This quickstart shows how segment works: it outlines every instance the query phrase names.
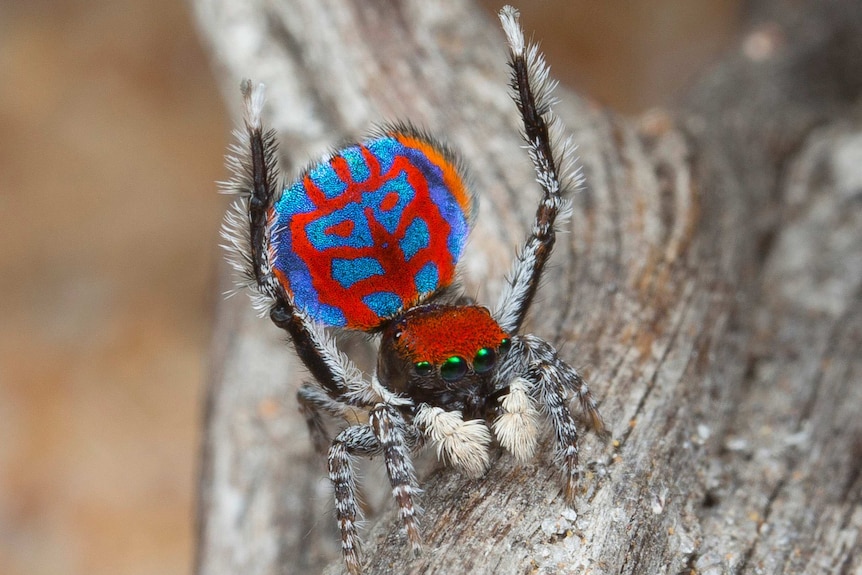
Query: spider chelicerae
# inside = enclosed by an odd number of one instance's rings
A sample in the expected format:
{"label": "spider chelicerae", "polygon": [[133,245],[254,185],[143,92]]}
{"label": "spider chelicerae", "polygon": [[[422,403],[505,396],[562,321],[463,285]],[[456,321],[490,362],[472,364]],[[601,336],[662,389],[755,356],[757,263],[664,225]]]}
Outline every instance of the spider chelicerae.
{"label": "spider chelicerae", "polygon": [[[250,287],[256,307],[290,335],[297,354],[315,381],[302,384],[297,396],[316,448],[327,455],[345,564],[352,575],[360,574],[357,497],[353,456],[382,456],[408,539],[417,553],[421,542],[415,501],[418,491],[411,453],[431,443],[442,460],[476,478],[487,470],[494,441],[520,461],[530,460],[536,449],[543,416],[553,429],[558,459],[565,475],[564,501],[574,503],[578,473],[578,430],[568,402],[576,396],[590,426],[600,432],[604,425],[588,386],[575,369],[562,360],[552,346],[536,336],[519,333],[555,240],[555,228],[566,213],[565,188],[580,183],[579,171],[561,167],[572,164],[570,146],[552,135],[551,92],[555,84],[537,47],[526,44],[516,10],[506,6],[499,14],[510,48],[513,96],[522,117],[524,139],[543,193],[532,230],[518,254],[494,312],[473,303],[454,290],[455,270],[476,212],[475,201],[465,182],[462,168],[452,151],[420,130],[402,124],[385,127],[361,143],[340,149],[305,170],[292,185],[282,186],[277,171],[275,133],[262,129],[263,86],[244,81],[245,126],[227,161],[235,176],[224,188],[239,197],[226,216],[223,235],[241,286]],[[376,372],[366,376],[339,350],[327,327],[368,332],[380,338]],[[332,439],[324,426],[324,414],[345,420],[345,427]]]}

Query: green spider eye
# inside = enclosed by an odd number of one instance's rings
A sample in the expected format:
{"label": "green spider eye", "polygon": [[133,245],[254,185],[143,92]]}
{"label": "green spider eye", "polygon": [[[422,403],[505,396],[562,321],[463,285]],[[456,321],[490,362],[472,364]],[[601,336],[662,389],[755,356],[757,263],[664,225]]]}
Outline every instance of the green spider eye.
{"label": "green spider eye", "polygon": [[447,359],[440,368],[440,372],[442,379],[448,382],[452,382],[460,380],[467,373],[467,363],[464,358],[457,356],[452,356]]}
{"label": "green spider eye", "polygon": [[508,338],[503,338],[500,344],[499,348],[501,352],[506,352],[511,346],[511,340]]}
{"label": "green spider eye", "polygon": [[414,364],[414,367],[418,375],[423,376],[429,375],[433,369],[431,363],[427,361],[421,361]]}
{"label": "green spider eye", "polygon": [[481,348],[476,353],[473,360],[473,368],[475,372],[480,374],[488,372],[494,365],[496,358],[496,353],[493,349],[487,348]]}

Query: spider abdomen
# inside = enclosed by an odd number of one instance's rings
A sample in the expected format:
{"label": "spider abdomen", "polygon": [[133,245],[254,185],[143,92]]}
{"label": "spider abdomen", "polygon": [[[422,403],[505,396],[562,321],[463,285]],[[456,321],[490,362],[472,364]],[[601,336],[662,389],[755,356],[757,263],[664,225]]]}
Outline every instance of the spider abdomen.
{"label": "spider abdomen", "polygon": [[269,217],[274,272],[280,284],[313,319],[328,325],[368,331],[451,283],[468,234],[473,210],[472,200],[452,154],[428,138],[406,129],[392,129],[385,134],[339,150],[333,156],[310,167],[292,186],[286,188],[272,209]]}

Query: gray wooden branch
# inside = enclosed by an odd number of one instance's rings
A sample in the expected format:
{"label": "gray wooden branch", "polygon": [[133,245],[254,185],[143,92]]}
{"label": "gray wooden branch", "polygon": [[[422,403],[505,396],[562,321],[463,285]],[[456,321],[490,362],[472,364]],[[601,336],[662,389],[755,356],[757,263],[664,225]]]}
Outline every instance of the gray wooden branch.
{"label": "gray wooden branch", "polygon": [[[367,573],[862,573],[862,243],[862,4],[854,0],[802,3],[777,0],[752,4],[742,40],[675,110],[622,119],[563,92],[557,111],[578,145],[589,187],[574,195],[574,215],[559,241],[528,329],[562,346],[562,354],[587,374],[614,436],[610,443],[587,435],[582,452],[586,472],[577,515],[566,511],[559,496],[561,478],[547,455],[520,467],[503,454],[481,481],[434,467],[423,480],[425,554],[412,560],[387,498],[368,488],[369,507],[383,510],[364,531]],[[248,76],[269,86],[265,118],[279,133],[284,170],[289,173],[328,148],[382,120],[408,119],[446,137],[466,158],[483,205],[462,269],[465,288],[484,302],[494,302],[513,252],[526,233],[539,193],[517,136],[517,113],[506,92],[505,46],[495,21],[464,1],[351,2],[347,0],[193,0],[193,8],[231,107],[239,108],[239,79]],[[341,572],[324,461],[313,454],[293,396],[305,374],[279,332],[266,320],[255,318],[245,297],[234,297],[219,305],[207,399],[200,490],[198,566],[199,575],[299,573]],[[343,345],[368,363],[367,344],[355,339]],[[366,485],[385,484],[374,464],[367,467]]]}

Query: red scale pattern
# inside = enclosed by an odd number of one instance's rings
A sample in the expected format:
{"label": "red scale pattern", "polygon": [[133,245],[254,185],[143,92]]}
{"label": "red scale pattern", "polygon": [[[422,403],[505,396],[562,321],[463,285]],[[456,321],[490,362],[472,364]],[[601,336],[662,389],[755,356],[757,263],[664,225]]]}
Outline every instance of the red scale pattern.
{"label": "red scale pattern", "polygon": [[[406,309],[417,304],[422,295],[416,291],[415,276],[429,261],[435,264],[439,274],[438,289],[452,283],[456,264],[447,247],[450,226],[431,197],[425,176],[405,156],[396,156],[389,170],[382,174],[379,161],[364,145],[361,150],[371,175],[363,182],[352,181],[350,170],[344,157],[336,156],[329,161],[341,180],[348,183],[347,189],[336,198],[327,198],[307,174],[302,182],[309,198],[317,208],[312,212],[294,215],[289,223],[293,249],[307,265],[321,302],[342,310],[351,329],[369,330],[378,327],[385,318],[380,317],[362,301],[363,297],[376,292],[392,292],[400,297]],[[392,235],[376,220],[371,207],[364,209],[373,241],[372,247],[340,247],[319,251],[310,242],[305,232],[307,224],[353,203],[363,203],[363,193],[375,191],[404,172],[408,182],[415,192],[415,197],[403,210],[397,229]],[[346,289],[330,276],[333,258],[354,259],[371,256],[380,263],[384,273],[361,280]],[[417,216],[424,220],[430,232],[429,245],[421,250],[409,261],[405,261],[399,243],[409,225]],[[451,185],[455,168],[427,143],[411,139],[409,144],[422,150],[444,173]],[[346,220],[330,228],[336,234],[347,237],[355,224]],[[385,211],[396,207],[399,197],[394,193],[384,198],[379,207]],[[454,191],[459,200],[467,196],[459,177]],[[285,275],[276,269],[276,274],[283,286],[290,286]]]}
{"label": "red scale pattern", "polygon": [[399,354],[413,362],[428,361],[438,366],[451,356],[460,356],[471,361],[477,351],[484,347],[495,349],[499,347],[503,339],[509,337],[500,327],[486,308],[478,306],[442,306],[422,309],[408,317],[401,328],[401,335],[395,343],[395,347]]}

